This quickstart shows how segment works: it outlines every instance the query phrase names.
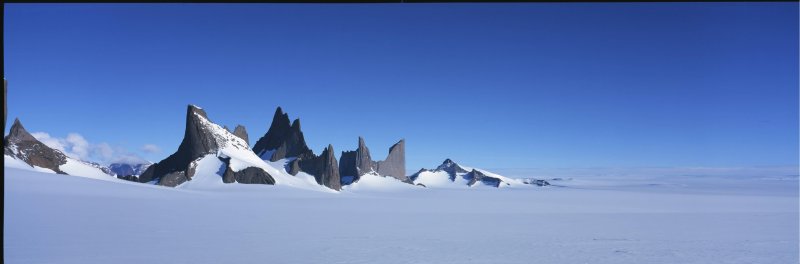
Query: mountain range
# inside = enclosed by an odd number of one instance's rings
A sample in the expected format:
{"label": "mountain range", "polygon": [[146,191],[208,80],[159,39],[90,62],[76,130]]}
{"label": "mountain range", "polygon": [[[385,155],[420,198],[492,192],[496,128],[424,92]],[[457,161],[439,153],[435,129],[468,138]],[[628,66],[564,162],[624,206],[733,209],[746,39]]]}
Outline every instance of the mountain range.
{"label": "mountain range", "polygon": [[270,127],[251,149],[248,143],[248,133],[244,125],[237,125],[233,131],[211,121],[204,109],[190,104],[186,110],[184,136],[177,150],[166,158],[155,163],[144,162],[136,164],[114,163],[106,166],[73,158],[40,142],[25,129],[19,119],[15,119],[9,133],[4,139],[4,159],[6,166],[107,180],[123,180],[172,187],[182,186],[199,178],[202,184],[247,184],[286,185],[310,189],[322,187],[338,191],[344,186],[358,184],[364,175],[378,176],[394,180],[398,184],[409,184],[421,187],[466,187],[485,186],[499,188],[526,185],[548,186],[547,181],[532,179],[514,179],[483,170],[459,165],[448,158],[435,169],[422,169],[412,175],[406,175],[404,138],[391,146],[384,160],[373,160],[363,137],[358,137],[358,149],[341,152],[338,161],[333,146],[329,144],[318,156],[307,146],[298,118],[290,122],[289,115],[279,107],[275,111]]}

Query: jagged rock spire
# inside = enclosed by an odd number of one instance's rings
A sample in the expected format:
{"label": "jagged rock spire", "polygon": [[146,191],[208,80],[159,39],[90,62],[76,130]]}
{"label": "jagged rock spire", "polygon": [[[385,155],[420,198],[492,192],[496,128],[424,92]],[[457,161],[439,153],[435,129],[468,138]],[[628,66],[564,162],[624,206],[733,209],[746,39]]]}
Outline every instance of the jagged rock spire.
{"label": "jagged rock spire", "polygon": [[387,176],[391,176],[400,180],[407,180],[405,165],[405,143],[404,139],[395,144],[389,149],[389,153],[386,159],[382,161],[378,161],[376,170],[380,175]]}
{"label": "jagged rock spire", "polygon": [[368,147],[366,145],[363,137],[358,137],[358,146],[356,150],[352,151],[343,151],[341,154],[341,158],[339,166],[340,172],[340,176],[354,176],[353,182],[358,181],[362,175],[374,171],[374,163],[371,158]]}
{"label": "jagged rock spire", "polygon": [[190,167],[193,161],[207,154],[213,153],[219,148],[219,144],[216,138],[208,132],[204,121],[209,121],[206,112],[202,109],[193,105],[189,105],[187,109],[186,122],[184,137],[176,152],[165,159],[150,166],[139,178],[140,182],[147,182],[158,179],[160,185],[174,187],[188,180],[193,176],[191,172]]}
{"label": "jagged rock spire", "polygon": [[342,152],[339,168],[341,176],[354,176],[353,182],[358,181],[362,175],[372,172],[376,172],[383,176],[391,176],[401,180],[406,180],[405,169],[405,153],[404,140],[401,140],[392,146],[386,159],[382,161],[373,161],[371,155],[363,137],[359,137],[358,142],[358,148],[354,151],[346,151]]}
{"label": "jagged rock spire", "polygon": [[315,176],[317,183],[328,187],[335,190],[341,190],[341,181],[336,158],[334,154],[334,150],[332,145],[329,145],[322,153],[320,156],[316,156],[300,158],[298,163],[300,170],[301,170],[311,175]]}
{"label": "jagged rock spire", "polygon": [[309,157],[313,156],[313,152],[307,147],[300,125],[299,118],[290,123],[288,114],[284,113],[282,109],[278,107],[274,115],[271,125],[266,134],[257,141],[253,148],[254,152],[263,159],[267,159],[271,161],[276,161],[288,157]]}

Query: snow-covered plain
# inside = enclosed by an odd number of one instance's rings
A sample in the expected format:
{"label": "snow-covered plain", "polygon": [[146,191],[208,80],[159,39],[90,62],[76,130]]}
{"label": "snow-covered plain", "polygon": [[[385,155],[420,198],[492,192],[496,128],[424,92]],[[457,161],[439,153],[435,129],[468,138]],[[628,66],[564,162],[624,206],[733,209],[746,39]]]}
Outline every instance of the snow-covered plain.
{"label": "snow-covered plain", "polygon": [[[215,178],[199,178],[177,188],[99,180],[4,167],[4,262],[12,263],[798,263],[798,177],[768,178],[683,177],[663,178],[575,178],[552,182],[555,186],[502,188],[401,188],[393,179],[369,178],[337,193],[280,186],[236,184],[221,185]],[[210,161],[202,166],[220,166]]]}

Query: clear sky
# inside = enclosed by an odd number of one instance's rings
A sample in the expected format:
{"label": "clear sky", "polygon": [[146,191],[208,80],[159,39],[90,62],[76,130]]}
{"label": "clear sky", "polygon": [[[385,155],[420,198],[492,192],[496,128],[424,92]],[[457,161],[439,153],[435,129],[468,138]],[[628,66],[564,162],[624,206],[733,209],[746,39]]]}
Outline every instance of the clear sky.
{"label": "clear sky", "polygon": [[798,3],[523,3],[519,4],[300,4],[4,4],[4,74],[9,83],[9,118],[18,117],[31,132],[45,132],[63,144],[84,144],[66,139],[73,132],[86,141],[81,151],[97,160],[108,161],[122,155],[139,155],[155,162],[174,152],[182,139],[187,104],[200,105],[217,124],[247,126],[251,145],[266,132],[276,107],[281,105],[291,118],[300,118],[308,144],[318,155],[328,143],[337,151],[356,149],[358,136],[364,136],[375,160],[384,158],[391,144],[405,137],[409,171],[434,167],[447,157],[469,166],[489,168],[574,167],[713,167],[798,166]]}

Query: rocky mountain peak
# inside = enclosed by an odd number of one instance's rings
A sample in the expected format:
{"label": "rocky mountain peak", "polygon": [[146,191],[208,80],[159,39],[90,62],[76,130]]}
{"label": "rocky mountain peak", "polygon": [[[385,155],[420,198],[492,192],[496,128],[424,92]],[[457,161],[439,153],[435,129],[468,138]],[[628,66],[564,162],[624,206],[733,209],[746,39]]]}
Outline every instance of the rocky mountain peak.
{"label": "rocky mountain peak", "polygon": [[223,146],[230,145],[241,148],[246,148],[246,146],[239,146],[241,142],[234,138],[228,131],[213,123],[209,120],[206,113],[203,109],[193,105],[189,105],[187,109],[186,122],[184,137],[177,151],[165,159],[148,167],[139,177],[139,182],[149,182],[153,180],[158,180],[158,184],[173,187],[191,179],[192,175],[190,168],[190,164],[197,159],[211,153],[216,153],[219,148]]}
{"label": "rocky mountain peak", "polygon": [[325,148],[320,156],[313,156],[299,158],[298,164],[300,169],[301,170],[315,177],[317,183],[328,187],[335,190],[341,190],[341,179],[337,162],[334,152],[333,146],[330,145],[326,148]]}
{"label": "rocky mountain peak", "polygon": [[300,120],[296,119],[290,124],[288,114],[284,113],[282,109],[278,107],[273,118],[271,125],[266,134],[257,141],[253,148],[253,150],[256,154],[264,159],[268,159],[271,161],[276,161],[288,157],[308,157],[313,156],[313,152],[307,147],[302,131],[300,129]]}
{"label": "rocky mountain peak", "polygon": [[468,172],[468,171],[450,159],[448,158],[440,165],[435,169],[438,171],[445,171],[451,174],[458,173],[464,173]]}
{"label": "rocky mountain peak", "polygon": [[16,118],[11,126],[9,134],[6,138],[14,142],[29,141],[37,141],[23,126],[18,118]]}
{"label": "rocky mountain peak", "polygon": [[58,168],[67,162],[67,156],[60,151],[50,148],[31,135],[24,127],[18,119],[16,119],[10,129],[10,133],[4,139],[4,154],[11,156],[24,162],[30,165],[49,169],[61,174],[67,174]]}

